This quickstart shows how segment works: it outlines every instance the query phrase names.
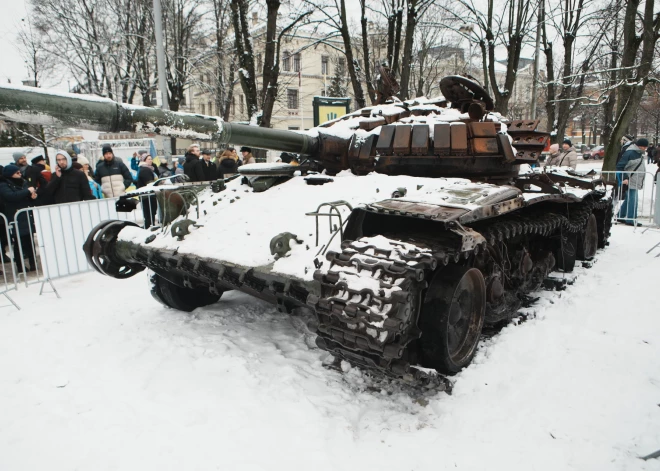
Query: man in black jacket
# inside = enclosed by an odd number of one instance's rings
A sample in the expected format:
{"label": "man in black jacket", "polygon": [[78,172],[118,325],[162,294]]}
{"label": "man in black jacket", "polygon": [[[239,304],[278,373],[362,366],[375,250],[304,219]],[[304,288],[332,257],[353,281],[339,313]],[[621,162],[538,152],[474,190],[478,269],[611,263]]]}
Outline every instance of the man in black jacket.
{"label": "man in black jacket", "polygon": [[43,188],[47,186],[48,182],[42,173],[45,169],[45,165],[43,163],[46,161],[42,155],[39,155],[31,160],[32,165],[28,166],[24,173],[24,177],[28,184],[30,186],[36,189]]}
{"label": "man in black jacket", "polygon": [[39,197],[52,195],[56,204],[76,202],[84,200],[91,200],[95,199],[91,192],[88,180],[82,171],[72,168],[72,160],[70,156],[66,151],[61,150],[56,153],[56,170],[52,177],[50,182],[43,192],[38,192]]}
{"label": "man in black jacket", "polygon": [[184,174],[188,177],[191,182],[199,182],[205,179],[200,160],[199,158],[200,154],[200,147],[196,144],[192,144],[188,149],[185,155]]}
{"label": "man in black jacket", "polygon": [[214,163],[211,162],[212,151],[205,149],[202,152],[202,158],[200,162],[201,167],[204,175],[203,181],[214,181],[218,179],[217,173],[217,169]]}

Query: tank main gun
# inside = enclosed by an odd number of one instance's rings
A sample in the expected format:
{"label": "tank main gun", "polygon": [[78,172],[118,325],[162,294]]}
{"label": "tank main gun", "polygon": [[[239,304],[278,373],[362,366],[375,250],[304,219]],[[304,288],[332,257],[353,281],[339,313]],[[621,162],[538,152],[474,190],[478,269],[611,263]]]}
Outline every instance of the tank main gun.
{"label": "tank main gun", "polygon": [[111,133],[124,131],[133,132],[151,132],[166,136],[196,140],[212,141],[222,145],[228,143],[307,155],[316,154],[319,149],[319,139],[304,134],[286,131],[225,122],[218,117],[182,112],[168,111],[155,108],[118,103],[106,98],[93,96],[54,92],[36,88],[0,85],[0,117],[13,121],[29,124],[93,130]]}

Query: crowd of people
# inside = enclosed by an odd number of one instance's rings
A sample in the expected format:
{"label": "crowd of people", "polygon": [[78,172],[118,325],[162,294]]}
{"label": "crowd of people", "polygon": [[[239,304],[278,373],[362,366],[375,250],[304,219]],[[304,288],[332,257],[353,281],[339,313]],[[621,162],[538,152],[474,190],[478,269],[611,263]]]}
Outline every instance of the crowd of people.
{"label": "crowd of people", "polygon": [[[657,163],[660,158],[659,150],[645,138],[636,139],[631,135],[625,135],[621,140],[621,147],[616,160],[616,173],[617,187],[614,196],[622,202],[617,217],[619,222],[629,225],[642,225],[637,222],[638,191],[643,189],[646,169],[646,164]],[[550,146],[549,155],[545,163],[545,167],[565,167],[576,170],[578,154],[569,139],[565,139],[560,146],[556,143]],[[643,158],[646,152],[646,159]]]}
{"label": "crowd of people", "polygon": [[180,158],[175,172],[178,174],[185,174],[190,181],[194,182],[214,180],[221,178],[237,173],[239,166],[256,163],[256,160],[252,153],[252,149],[248,147],[240,147],[240,157],[234,147],[229,147],[223,151],[217,153],[213,160],[213,151],[206,149],[201,149],[199,145],[193,144],[187,150],[184,157]]}

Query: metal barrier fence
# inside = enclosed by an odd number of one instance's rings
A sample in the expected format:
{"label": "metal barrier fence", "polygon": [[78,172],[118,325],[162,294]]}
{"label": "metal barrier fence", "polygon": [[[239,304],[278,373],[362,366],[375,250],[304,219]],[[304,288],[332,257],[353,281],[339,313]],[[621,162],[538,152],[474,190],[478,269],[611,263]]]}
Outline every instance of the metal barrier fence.
{"label": "metal barrier fence", "polygon": [[[20,310],[20,308],[14,300],[9,296],[8,292],[17,289],[16,274],[16,268],[13,261],[14,259],[14,253],[10,230],[10,224],[5,215],[0,212],[0,222],[4,227],[0,228],[0,243],[2,252],[0,255],[2,258],[2,276],[3,284],[0,288],[0,295],[3,296],[10,301],[13,306]],[[9,254],[9,260],[6,261],[5,246],[8,246]],[[7,272],[7,265],[9,265],[11,272],[11,279],[8,279]]]}
{"label": "metal barrier fence", "polygon": [[[654,174],[650,172],[630,171],[600,171],[605,180],[610,180],[614,183],[613,198],[615,202],[614,218],[620,222],[634,226],[643,225],[658,225],[658,212],[656,208],[657,202],[657,186]],[[623,184],[625,180],[627,184]]]}
{"label": "metal barrier fence", "polygon": [[[105,220],[110,219],[130,220],[143,227],[148,219],[152,225],[157,213],[156,202],[149,197],[141,197],[136,209],[131,212],[117,212],[116,207],[117,198],[94,200],[63,204],[25,208],[17,211],[11,224],[4,215],[0,213],[0,223],[5,222],[4,234],[9,246],[10,259],[2,273],[4,284],[0,289],[0,295],[4,295],[16,308],[21,309],[7,294],[8,290],[17,289],[19,284],[29,285],[41,283],[40,295],[43,294],[45,286],[49,285],[53,293],[60,297],[52,281],[59,278],[90,271],[93,269],[88,263],[82,248],[87,236],[96,225]],[[11,280],[8,276],[7,266],[11,267]]]}

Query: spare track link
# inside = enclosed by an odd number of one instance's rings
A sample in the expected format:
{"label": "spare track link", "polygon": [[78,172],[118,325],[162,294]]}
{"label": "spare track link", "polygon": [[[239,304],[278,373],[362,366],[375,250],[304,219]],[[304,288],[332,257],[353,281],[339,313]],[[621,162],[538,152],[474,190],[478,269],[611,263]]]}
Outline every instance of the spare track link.
{"label": "spare track link", "polygon": [[330,265],[327,272],[318,270],[314,274],[315,279],[321,283],[321,298],[311,296],[307,303],[315,308],[319,322],[317,344],[321,348],[362,367],[378,370],[390,376],[419,380],[428,376],[420,370],[412,368],[405,356],[407,345],[422,335],[417,326],[421,291],[426,287],[427,279],[439,264],[446,264],[459,261],[462,256],[467,257],[471,252],[461,253],[428,249],[392,240],[387,242],[389,247],[370,245],[359,240],[342,242],[342,253],[330,252],[326,255]]}
{"label": "spare track link", "polygon": [[[321,297],[310,295],[307,302],[316,312],[319,321],[317,343],[319,347],[364,368],[376,370],[391,376],[412,380],[428,379],[430,375],[417,369],[406,360],[406,346],[421,336],[418,323],[420,296],[436,266],[456,263],[477,253],[483,247],[477,246],[474,251],[460,252],[436,248],[432,250],[406,242],[388,241],[389,247],[372,245],[359,241],[343,241],[341,253],[329,251],[327,256],[330,266],[327,271],[317,270],[313,277],[321,283]],[[571,205],[568,217],[560,214],[535,212],[516,214],[479,224],[478,228],[489,244],[523,235],[551,236],[562,230],[575,233],[583,230],[593,209],[607,208],[606,201],[587,201]]]}

